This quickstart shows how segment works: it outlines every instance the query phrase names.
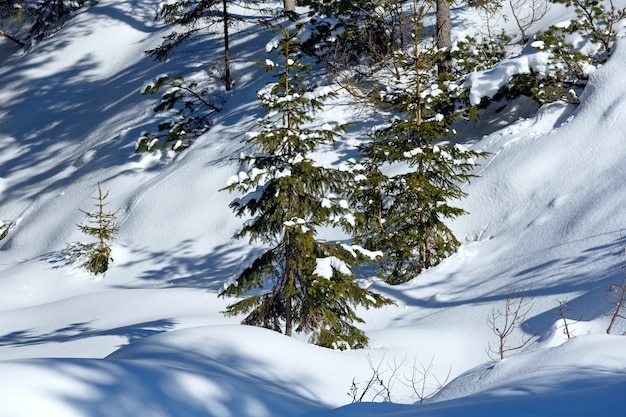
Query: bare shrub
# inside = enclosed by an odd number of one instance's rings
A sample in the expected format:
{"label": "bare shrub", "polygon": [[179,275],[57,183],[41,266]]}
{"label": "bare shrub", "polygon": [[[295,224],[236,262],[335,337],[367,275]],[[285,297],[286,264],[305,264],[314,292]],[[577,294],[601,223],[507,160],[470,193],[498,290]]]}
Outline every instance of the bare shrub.
{"label": "bare shrub", "polygon": [[526,336],[522,337],[521,343],[514,345],[509,345],[509,340],[514,331],[521,326],[527,326],[526,317],[532,308],[534,301],[526,299],[527,293],[523,293],[515,302],[512,291],[509,291],[507,297],[504,311],[493,309],[487,320],[488,325],[498,338],[498,343],[497,348],[493,348],[489,343],[487,353],[491,359],[495,361],[504,359],[505,353],[523,348],[536,336],[534,335]]}
{"label": "bare shrub", "polygon": [[[393,365],[387,364],[388,369],[381,371],[381,367],[385,358],[385,354],[377,365],[374,364],[370,355],[367,356],[369,366],[372,372],[370,379],[366,381],[363,387],[359,389],[359,385],[354,378],[348,395],[352,397],[352,403],[364,401],[366,395],[370,395],[369,401],[373,402],[380,398],[385,402],[391,402],[391,389],[398,376],[399,369],[404,363],[404,358],[399,365],[395,359]],[[389,374],[385,378],[383,374]]]}
{"label": "bare shrub", "polygon": [[[430,398],[442,389],[448,382],[452,371],[452,367],[450,367],[446,376],[444,379],[440,379],[433,373],[434,361],[434,355],[428,365],[421,363],[417,367],[417,362],[415,359],[413,366],[413,370],[410,378],[404,377],[403,384],[411,388],[419,400],[421,405],[425,400]],[[430,379],[434,380],[434,386],[429,383]]]}
{"label": "bare shrub", "polygon": [[[610,322],[606,330],[606,334],[611,334],[614,326],[618,319],[626,319],[626,316],[623,315],[623,308],[626,301],[626,281],[624,278],[620,284],[612,284],[609,289],[607,293],[607,302],[614,305],[611,312],[607,313],[611,318]],[[622,267],[622,271],[626,273],[625,267]]]}
{"label": "bare shrub", "polygon": [[575,329],[572,326],[572,322],[567,320],[566,313],[568,311],[567,306],[567,298],[565,301],[557,300],[559,304],[558,311],[559,309],[559,314],[564,324],[558,328],[563,328],[563,332],[566,336],[568,340],[575,337],[573,333]]}
{"label": "bare shrub", "polygon": [[392,402],[392,389],[395,383],[399,381],[403,385],[411,389],[421,404],[427,399],[432,397],[444,387],[449,380],[451,374],[452,368],[450,367],[445,378],[441,378],[433,373],[435,359],[434,355],[428,364],[421,363],[417,364],[417,358],[415,358],[410,374],[402,373],[399,372],[406,362],[406,357],[399,361],[395,358],[392,362],[386,362],[386,369],[380,370],[385,360],[384,354],[378,363],[374,364],[370,356],[368,354],[368,362],[372,373],[369,379],[360,384],[354,378],[348,394],[352,399],[352,403],[367,401],[374,402],[378,401],[387,402]]}

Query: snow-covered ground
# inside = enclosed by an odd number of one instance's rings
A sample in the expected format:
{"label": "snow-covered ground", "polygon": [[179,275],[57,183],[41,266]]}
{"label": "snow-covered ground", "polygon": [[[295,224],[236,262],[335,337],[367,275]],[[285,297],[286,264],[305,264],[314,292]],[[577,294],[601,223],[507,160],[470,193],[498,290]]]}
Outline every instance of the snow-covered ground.
{"label": "snow-covered ground", "polygon": [[[25,54],[7,40],[0,41],[0,221],[16,223],[0,246],[0,417],[6,417],[241,416],[483,416],[624,415],[626,376],[626,321],[618,321],[612,335],[606,335],[611,305],[605,301],[608,288],[623,281],[626,178],[626,42],[620,40],[610,61],[594,73],[578,107],[556,103],[511,120],[482,121],[464,132],[467,145],[492,152],[477,171],[481,175],[464,188],[470,196],[459,203],[471,213],[450,224],[464,245],[452,256],[405,285],[390,287],[364,274],[362,281],[396,300],[397,306],[360,312],[371,344],[368,349],[339,352],[308,345],[302,337],[288,338],[270,331],[239,325],[240,318],[225,318],[221,313],[229,302],[216,295],[251,258],[254,248],[231,238],[242,222],[227,207],[233,196],[220,190],[239,168],[233,160],[260,114],[254,93],[271,79],[253,61],[266,59],[265,44],[274,36],[251,24],[232,36],[231,51],[236,85],[210,131],[176,158],[132,154],[141,131],[155,129],[154,97],[140,95],[141,86],[159,74],[198,71],[199,61],[220,63],[219,47],[189,51],[166,63],[156,63],[142,52],[156,46],[167,31],[152,19],[158,2],[104,0],[71,20],[65,29]],[[63,257],[67,243],[85,239],[74,224],[85,221],[80,209],[91,210],[98,181],[110,193],[109,208],[119,208],[120,231],[113,245],[114,264],[103,277],[94,278]],[[535,335],[526,348],[509,352],[503,361],[493,363],[485,351],[498,343],[486,320],[494,310],[503,310],[509,293],[531,302],[526,325],[511,336],[512,347]],[[354,121],[356,126],[339,147],[319,156],[333,162],[350,151],[368,125],[346,99],[339,99],[318,116],[321,121]],[[391,403],[351,403],[353,382],[358,397],[376,369],[390,390]],[[453,10],[465,31],[478,21],[467,7]],[[492,77],[476,77],[475,91],[486,92],[500,81],[496,71]],[[567,302],[566,317],[576,338],[566,340],[558,303]],[[428,394],[449,375],[448,383],[437,395],[420,405],[417,394]],[[415,382],[432,362],[424,392]],[[564,17],[562,13],[547,15],[546,25]],[[534,58],[525,57],[510,66],[522,66]]]}

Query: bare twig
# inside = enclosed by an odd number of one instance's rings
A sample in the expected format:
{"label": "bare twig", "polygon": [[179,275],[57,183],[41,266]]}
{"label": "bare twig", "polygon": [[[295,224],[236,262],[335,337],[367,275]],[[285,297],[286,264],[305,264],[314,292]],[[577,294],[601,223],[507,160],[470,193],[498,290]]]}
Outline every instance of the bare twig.
{"label": "bare twig", "polygon": [[509,4],[516,24],[521,32],[522,44],[526,43],[528,40],[527,32],[533,24],[537,23],[540,20],[546,15],[550,8],[550,2],[547,0],[509,0]]}

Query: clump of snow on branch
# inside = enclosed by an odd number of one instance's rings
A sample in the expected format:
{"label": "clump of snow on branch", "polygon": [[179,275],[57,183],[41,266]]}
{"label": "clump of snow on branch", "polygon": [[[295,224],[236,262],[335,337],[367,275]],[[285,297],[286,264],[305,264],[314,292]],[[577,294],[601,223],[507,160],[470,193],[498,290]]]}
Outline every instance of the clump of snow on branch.
{"label": "clump of snow on branch", "polygon": [[323,258],[316,258],[316,267],[313,274],[326,279],[331,279],[334,271],[336,271],[343,275],[347,275],[351,274],[351,269],[346,263],[339,259],[333,256]]}

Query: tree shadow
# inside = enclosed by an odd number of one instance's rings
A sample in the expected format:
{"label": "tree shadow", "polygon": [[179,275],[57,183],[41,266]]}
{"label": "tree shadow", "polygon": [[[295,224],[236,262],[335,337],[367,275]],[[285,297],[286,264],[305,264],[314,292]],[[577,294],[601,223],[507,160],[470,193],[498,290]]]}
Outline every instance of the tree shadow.
{"label": "tree shadow", "polygon": [[[194,247],[195,241],[190,239],[179,243],[175,252],[163,251],[143,251],[141,259],[134,262],[149,262],[151,269],[145,270],[138,275],[138,279],[146,284],[116,286],[120,288],[136,289],[141,288],[182,288],[202,290],[213,292],[220,292],[228,282],[234,279],[242,269],[247,259],[254,256],[255,250],[242,251],[242,246],[231,243],[220,245],[205,255],[199,254]],[[153,260],[159,260],[159,265],[154,266]]]}
{"label": "tree shadow", "polygon": [[[64,358],[28,360],[20,366],[20,382],[33,380],[34,376],[44,370],[50,378],[38,385],[38,395],[42,395],[54,405],[92,417],[126,416],[139,414],[156,417],[176,416],[195,417],[223,417],[227,416],[250,417],[279,415],[298,416],[316,410],[321,410],[321,406],[298,393],[304,391],[306,385],[292,376],[287,377],[288,381],[280,381],[256,375],[247,369],[262,369],[268,365],[257,359],[239,355],[235,352],[224,352],[214,359],[189,351],[182,350],[172,351],[166,349],[162,355],[131,359],[108,359],[102,360]],[[27,395],[32,386],[29,381],[16,387]],[[72,389],[63,389],[54,383],[58,380],[71,382]],[[11,411],[22,410],[23,404],[12,405]],[[11,377],[11,373],[4,373],[3,378]]]}
{"label": "tree shadow", "polygon": [[99,329],[95,328],[88,322],[83,322],[73,323],[61,328],[48,333],[41,334],[37,333],[33,330],[22,330],[9,333],[0,337],[0,346],[28,346],[52,343],[60,343],[71,342],[84,339],[102,336],[117,336],[124,337],[131,343],[137,340],[172,329],[176,323],[170,319],[157,320],[134,324],[111,329]]}
{"label": "tree shadow", "polygon": [[[192,71],[196,72],[205,65],[208,71],[212,62],[223,65],[219,36],[208,36],[193,44],[182,48],[179,55],[185,58],[159,62],[148,56],[132,59],[135,63],[129,66],[122,62],[122,69],[103,77],[100,65],[104,65],[95,53],[78,48],[75,54],[76,64],[59,71],[44,69],[41,76],[42,61],[49,58],[56,63],[59,51],[76,47],[74,43],[78,38],[90,36],[94,30],[88,19],[68,23],[75,38],[56,36],[46,40],[26,55],[12,54],[0,71],[4,91],[18,91],[10,99],[0,102],[0,146],[18,150],[18,155],[5,159],[0,156],[0,171],[3,177],[12,179],[3,190],[3,197],[8,201],[24,199],[34,201],[48,195],[55,195],[80,179],[100,170],[114,176],[137,171],[137,166],[127,164],[134,157],[135,145],[142,131],[156,131],[160,121],[151,110],[159,97],[143,97],[139,91],[142,84],[162,73],[182,74]],[[165,32],[160,24],[149,25],[141,22],[152,21],[156,10],[154,4],[136,0],[129,3],[98,4],[88,11],[96,18],[103,16],[121,22],[145,34],[145,40]],[[258,109],[255,105],[239,106],[240,101],[255,93],[254,87],[259,81],[260,68],[245,79],[240,88],[237,83],[234,92],[239,96],[233,106],[227,103],[222,112],[214,116],[228,129],[243,118],[255,121]],[[232,33],[231,61],[235,64],[245,65],[256,58],[259,53],[248,44],[249,39],[259,38],[258,45],[262,45],[263,35],[260,28],[244,33],[247,42],[239,42],[237,33]],[[211,154],[216,154],[214,144],[225,144],[226,135],[214,134],[209,130],[207,140],[211,141]],[[220,158],[217,163],[225,163],[226,158]],[[198,151],[208,153],[204,148]]]}
{"label": "tree shadow", "polygon": [[[528,325],[522,331],[541,336],[548,335],[556,321],[560,318],[558,308],[564,294],[577,294],[575,298],[567,302],[573,320],[581,320],[581,312],[585,312],[584,320],[593,320],[605,314],[612,307],[606,303],[606,292],[612,283],[619,283],[623,278],[623,249],[613,241],[609,243],[600,243],[567,256],[544,260],[537,253],[519,254],[520,258],[528,259],[528,263],[516,262],[517,267],[512,269],[508,259],[499,259],[491,265],[483,265],[482,272],[489,271],[480,281],[463,283],[461,291],[444,295],[437,293],[437,283],[424,283],[434,287],[424,298],[402,286],[376,285],[376,291],[391,297],[408,306],[432,310],[447,309],[467,305],[487,305],[492,304],[504,306],[508,295],[515,299],[525,295],[527,300],[543,298],[543,306],[550,297],[554,297],[554,307],[539,313],[531,310],[527,318]],[[449,274],[442,272],[443,279],[448,282],[458,279],[467,280],[466,275],[475,276],[483,273],[469,272],[465,274],[456,272]],[[472,297],[473,289],[484,285],[493,288],[489,294],[479,290],[480,297]],[[549,252],[556,249],[561,250],[572,242],[567,242],[542,251]],[[606,240],[616,233],[607,233],[590,238]],[[541,287],[534,289],[533,284],[538,282],[538,276],[542,281]],[[499,288],[490,283],[494,279],[499,281]],[[591,270],[588,265],[597,265],[597,270]]]}

